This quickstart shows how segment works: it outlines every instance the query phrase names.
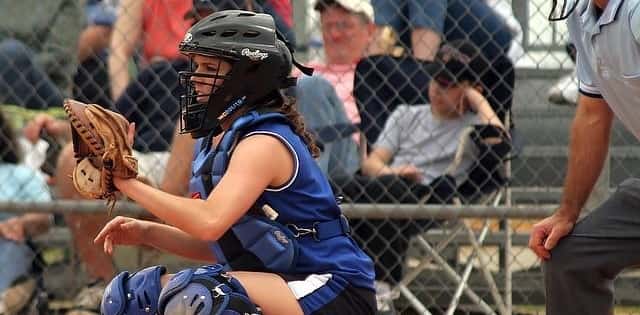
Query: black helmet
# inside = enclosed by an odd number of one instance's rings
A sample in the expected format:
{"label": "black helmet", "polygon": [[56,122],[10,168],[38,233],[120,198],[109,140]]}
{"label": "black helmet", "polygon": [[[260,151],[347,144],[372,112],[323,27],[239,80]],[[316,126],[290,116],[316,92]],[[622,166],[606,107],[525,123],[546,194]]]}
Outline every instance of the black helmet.
{"label": "black helmet", "polygon": [[[255,108],[280,97],[280,89],[295,85],[295,79],[289,76],[293,63],[299,65],[293,60],[290,48],[277,33],[273,19],[270,15],[238,10],[227,10],[211,14],[194,25],[186,34],[179,47],[181,52],[187,54],[199,54],[221,58],[230,63],[232,67],[230,72],[225,75],[200,74],[189,71],[180,73],[180,81],[185,86],[186,94],[181,97],[181,132],[191,133],[194,138],[206,136],[213,130],[220,132],[220,121],[240,108]],[[191,81],[192,76],[197,76],[224,80],[222,84],[210,93],[207,103],[198,103],[197,94]],[[306,73],[311,69],[301,69]]]}

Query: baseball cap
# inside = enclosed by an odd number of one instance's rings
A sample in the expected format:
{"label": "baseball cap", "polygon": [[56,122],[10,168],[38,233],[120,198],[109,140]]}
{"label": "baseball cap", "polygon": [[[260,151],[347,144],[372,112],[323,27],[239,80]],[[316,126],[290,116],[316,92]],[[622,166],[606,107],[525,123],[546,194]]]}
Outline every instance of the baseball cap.
{"label": "baseball cap", "polygon": [[371,4],[370,0],[318,0],[314,6],[314,9],[321,12],[327,7],[336,4],[351,12],[363,14],[372,22],[374,21],[374,10]]}
{"label": "baseball cap", "polygon": [[433,79],[440,83],[444,86],[448,86],[463,81],[469,81],[472,83],[478,83],[482,74],[488,71],[489,64],[478,48],[472,42],[465,40],[456,40],[442,44],[434,60],[426,65],[426,69]]}

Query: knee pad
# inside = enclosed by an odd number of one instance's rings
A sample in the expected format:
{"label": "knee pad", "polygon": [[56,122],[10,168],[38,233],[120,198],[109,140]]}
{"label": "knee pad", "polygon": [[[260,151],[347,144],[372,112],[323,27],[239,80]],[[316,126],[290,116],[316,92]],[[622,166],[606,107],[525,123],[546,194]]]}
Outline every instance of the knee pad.
{"label": "knee pad", "polygon": [[157,314],[158,299],[162,288],[160,278],[166,271],[165,266],[152,266],[132,274],[127,272],[123,272],[117,275],[107,286],[104,293],[101,304],[101,314],[106,315],[133,315],[138,314],[142,315]]}
{"label": "knee pad", "polygon": [[243,315],[247,314],[254,315],[262,314],[258,307],[251,302],[245,290],[237,279],[224,272],[222,266],[218,264],[200,267],[196,269],[186,269],[176,273],[163,289],[160,295],[158,309],[159,314],[184,315]]}

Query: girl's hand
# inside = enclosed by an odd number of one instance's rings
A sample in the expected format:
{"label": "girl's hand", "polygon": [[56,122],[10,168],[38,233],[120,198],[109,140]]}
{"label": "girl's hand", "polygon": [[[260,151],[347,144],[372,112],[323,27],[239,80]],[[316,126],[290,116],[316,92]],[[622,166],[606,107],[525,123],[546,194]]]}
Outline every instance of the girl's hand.
{"label": "girl's hand", "polygon": [[93,241],[97,244],[102,243],[103,245],[104,252],[110,255],[112,254],[115,245],[140,245],[144,244],[144,238],[147,230],[151,223],[147,221],[140,220],[122,216],[118,216],[107,223]]}

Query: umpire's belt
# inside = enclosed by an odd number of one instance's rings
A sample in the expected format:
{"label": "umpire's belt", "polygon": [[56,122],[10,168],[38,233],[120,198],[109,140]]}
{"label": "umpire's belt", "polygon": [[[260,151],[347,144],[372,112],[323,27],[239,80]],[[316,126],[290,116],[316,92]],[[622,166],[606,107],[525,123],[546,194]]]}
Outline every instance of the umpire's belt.
{"label": "umpire's belt", "polygon": [[293,233],[294,237],[298,238],[307,237],[307,236],[312,237],[317,241],[329,239],[337,236],[350,235],[351,231],[348,220],[343,214],[339,218],[331,221],[316,222],[306,225],[302,224],[298,225],[294,224],[287,224],[287,226]]}

